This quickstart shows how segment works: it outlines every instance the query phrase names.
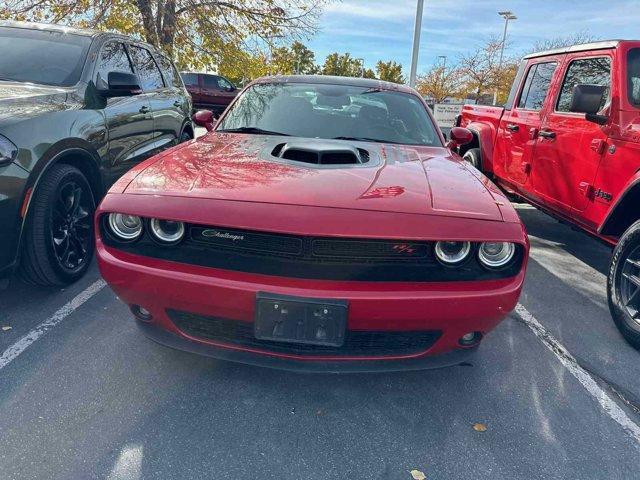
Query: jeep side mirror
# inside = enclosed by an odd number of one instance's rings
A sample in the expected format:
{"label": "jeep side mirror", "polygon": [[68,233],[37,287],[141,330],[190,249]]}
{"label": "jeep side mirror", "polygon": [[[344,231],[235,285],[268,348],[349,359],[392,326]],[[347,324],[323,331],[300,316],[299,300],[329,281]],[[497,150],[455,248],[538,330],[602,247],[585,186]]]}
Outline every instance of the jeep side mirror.
{"label": "jeep side mirror", "polygon": [[465,128],[461,127],[452,127],[449,133],[450,140],[447,144],[448,148],[453,148],[473,142],[473,135],[471,131]]}
{"label": "jeep side mirror", "polygon": [[585,113],[585,119],[592,122],[602,125],[607,122],[608,117],[604,115],[598,115],[606,95],[607,87],[601,85],[579,84],[574,87],[571,101],[570,112]]}
{"label": "jeep side mirror", "polygon": [[133,96],[142,93],[140,82],[138,76],[132,73],[122,72],[114,72],[108,72],[108,88],[99,90],[101,94],[107,97]]}
{"label": "jeep side mirror", "polygon": [[201,127],[205,127],[207,131],[212,131],[214,126],[214,117],[213,113],[209,110],[200,110],[193,114],[192,119],[195,124]]}

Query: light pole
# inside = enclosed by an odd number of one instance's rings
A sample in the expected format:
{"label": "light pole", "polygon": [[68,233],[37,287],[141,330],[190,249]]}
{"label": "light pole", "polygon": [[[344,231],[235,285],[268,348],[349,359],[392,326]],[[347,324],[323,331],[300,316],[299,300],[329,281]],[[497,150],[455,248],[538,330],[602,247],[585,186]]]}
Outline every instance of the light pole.
{"label": "light pole", "polygon": [[[499,75],[502,65],[504,49],[506,41],[507,29],[509,20],[514,20],[518,18],[510,11],[503,11],[497,13],[505,19],[503,34],[499,59],[498,68],[498,73]],[[494,94],[493,101],[493,105],[496,105],[497,101],[498,88],[497,85]]]}
{"label": "light pole", "polygon": [[413,46],[411,66],[409,84],[412,88],[415,87],[417,72],[417,66],[419,49],[421,28],[424,4],[424,0],[417,0],[417,6],[414,30]]}
{"label": "light pole", "polygon": [[445,55],[441,55],[437,57],[443,60],[443,70],[446,70],[446,64],[447,56]]}

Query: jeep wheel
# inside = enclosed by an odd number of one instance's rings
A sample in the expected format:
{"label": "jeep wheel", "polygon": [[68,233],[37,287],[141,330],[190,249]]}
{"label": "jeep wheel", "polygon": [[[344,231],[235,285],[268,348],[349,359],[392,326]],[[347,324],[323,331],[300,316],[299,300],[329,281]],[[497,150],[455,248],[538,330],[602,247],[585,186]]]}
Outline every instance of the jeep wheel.
{"label": "jeep wheel", "polygon": [[93,227],[93,216],[95,209],[95,204],[92,191],[84,175],[77,169],[71,166],[61,164],[53,166],[39,183],[32,199],[24,235],[20,275],[26,282],[42,285],[65,285],[76,281],[86,272],[94,252]]}
{"label": "jeep wheel", "polygon": [[479,148],[471,148],[463,155],[463,159],[473,165],[476,169],[481,170],[481,152]]}
{"label": "jeep wheel", "polygon": [[624,233],[614,251],[609,272],[607,288],[608,301],[611,314],[616,325],[626,340],[636,349],[640,349],[640,220],[634,224]]}

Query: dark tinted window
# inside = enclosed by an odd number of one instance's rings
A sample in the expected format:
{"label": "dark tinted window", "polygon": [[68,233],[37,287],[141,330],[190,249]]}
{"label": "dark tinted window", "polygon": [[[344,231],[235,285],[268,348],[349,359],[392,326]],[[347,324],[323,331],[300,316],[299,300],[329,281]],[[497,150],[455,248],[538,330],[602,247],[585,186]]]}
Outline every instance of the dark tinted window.
{"label": "dark tinted window", "polygon": [[609,57],[600,57],[598,58],[592,58],[575,60],[571,62],[567,70],[556,109],[557,111],[568,112],[570,111],[571,104],[574,87],[580,84],[599,85],[608,87],[606,94],[601,105],[601,109],[607,103],[610,91],[611,76],[610,73],[611,66]]}
{"label": "dark tinted window", "polygon": [[345,85],[294,83],[275,83],[271,84],[256,84],[242,94],[222,121],[217,130],[240,129],[247,126],[301,137],[330,139],[340,137],[365,138],[375,141],[417,145],[441,146],[437,131],[428,114],[427,110],[418,97],[406,93]]}
{"label": "dark tinted window", "polygon": [[226,90],[230,90],[234,87],[233,86],[229,81],[222,77],[217,77],[218,79],[218,85],[220,89]]}
{"label": "dark tinted window", "polygon": [[79,81],[88,49],[91,43],[91,38],[79,35],[41,30],[4,27],[0,27],[0,79],[19,82],[28,82],[58,86],[70,86],[75,84]]}
{"label": "dark tinted window", "polygon": [[161,70],[167,84],[178,88],[182,88],[182,83],[179,75],[175,69],[172,62],[166,57],[162,55],[157,56],[159,62]]}
{"label": "dark tinted window", "polygon": [[537,111],[542,109],[557,64],[554,62],[550,62],[532,65],[528,73],[518,104],[518,108]]}
{"label": "dark tinted window", "polygon": [[218,76],[208,75],[204,75],[202,76],[203,80],[203,86],[211,88],[221,89],[220,85],[219,84],[219,78]]}
{"label": "dark tinted window", "polygon": [[180,73],[181,77],[185,85],[190,85],[197,86],[198,84],[198,75],[193,73]]}
{"label": "dark tinted window", "polygon": [[96,79],[96,83],[99,88],[104,88],[108,87],[108,76],[109,72],[120,72],[133,73],[129,59],[123,44],[119,42],[107,42],[101,49],[96,66],[97,74]]}
{"label": "dark tinted window", "polygon": [[130,51],[137,73],[140,78],[142,88],[146,91],[159,89],[164,87],[161,74],[152,56],[149,51],[143,48],[135,46],[131,46]]}

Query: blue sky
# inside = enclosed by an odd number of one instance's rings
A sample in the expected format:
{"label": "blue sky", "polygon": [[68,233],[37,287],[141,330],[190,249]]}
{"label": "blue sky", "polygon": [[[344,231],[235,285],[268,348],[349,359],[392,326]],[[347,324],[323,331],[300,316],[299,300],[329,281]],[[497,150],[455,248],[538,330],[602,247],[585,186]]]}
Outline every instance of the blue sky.
{"label": "blue sky", "polygon": [[[626,38],[640,38],[640,0],[425,0],[418,73],[437,62],[438,55],[447,55],[449,63],[462,53],[474,49],[493,35],[501,37],[504,21],[496,12],[510,9],[519,18],[509,23],[508,40],[509,54],[517,56],[539,40],[585,32],[599,39]],[[327,7],[320,21],[321,31],[306,43],[315,51],[317,63],[322,63],[326,55],[334,51],[349,52],[356,58],[364,58],[367,67],[373,67],[378,59],[395,60],[402,63],[405,73],[409,70],[416,0],[338,0]]]}

